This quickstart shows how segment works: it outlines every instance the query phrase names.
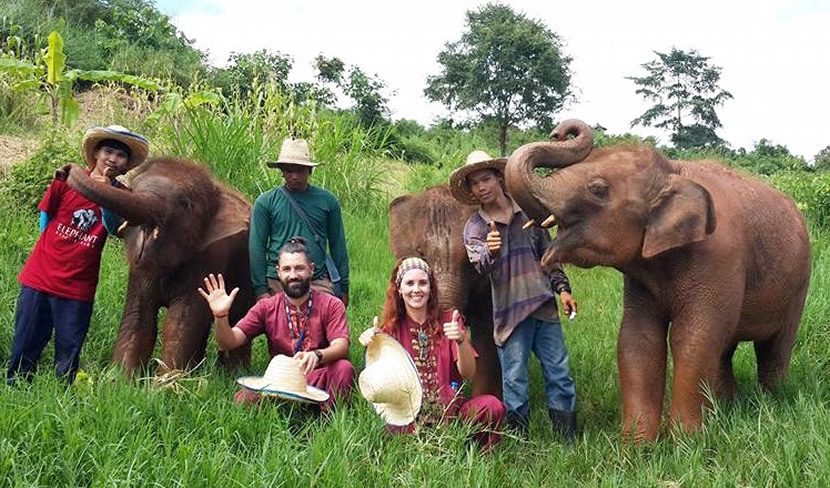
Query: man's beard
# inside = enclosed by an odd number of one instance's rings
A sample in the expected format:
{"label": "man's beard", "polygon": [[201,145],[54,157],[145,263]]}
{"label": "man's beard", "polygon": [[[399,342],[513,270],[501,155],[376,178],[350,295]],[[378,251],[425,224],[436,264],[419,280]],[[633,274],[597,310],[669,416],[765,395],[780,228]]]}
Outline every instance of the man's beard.
{"label": "man's beard", "polygon": [[284,291],[288,297],[292,298],[298,298],[302,297],[308,293],[310,288],[311,278],[306,279],[297,281],[286,282],[282,282]]}

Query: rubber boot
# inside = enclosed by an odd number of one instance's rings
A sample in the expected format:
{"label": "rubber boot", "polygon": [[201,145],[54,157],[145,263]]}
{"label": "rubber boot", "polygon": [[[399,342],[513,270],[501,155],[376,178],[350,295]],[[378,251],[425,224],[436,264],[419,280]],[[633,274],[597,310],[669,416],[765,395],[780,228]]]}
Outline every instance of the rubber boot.
{"label": "rubber boot", "polygon": [[506,419],[506,424],[509,430],[511,430],[523,439],[529,439],[529,414],[523,416],[515,412],[507,412]]}
{"label": "rubber boot", "polygon": [[549,409],[549,413],[552,425],[554,435],[560,438],[564,444],[570,445],[574,442],[576,435],[576,429],[577,421],[575,412],[557,411],[559,410]]}

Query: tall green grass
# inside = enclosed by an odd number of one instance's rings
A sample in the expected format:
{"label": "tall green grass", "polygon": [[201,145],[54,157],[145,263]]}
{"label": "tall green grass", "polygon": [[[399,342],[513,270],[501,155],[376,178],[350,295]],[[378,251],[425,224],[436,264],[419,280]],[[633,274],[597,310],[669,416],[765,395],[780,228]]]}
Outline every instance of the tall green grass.
{"label": "tall green grass", "polygon": [[253,199],[263,192],[283,183],[280,171],[266,166],[267,162],[277,160],[283,139],[291,137],[308,139],[313,160],[322,164],[313,170],[312,183],[328,189],[338,196],[344,205],[379,214],[384,195],[380,188],[384,173],[380,162],[387,157],[389,129],[360,127],[351,116],[333,114],[313,104],[300,103],[270,85],[257,86],[244,98],[225,99],[221,105],[187,108],[169,117],[155,133],[156,155],[171,154],[190,158],[208,165],[217,177],[232,184]]}

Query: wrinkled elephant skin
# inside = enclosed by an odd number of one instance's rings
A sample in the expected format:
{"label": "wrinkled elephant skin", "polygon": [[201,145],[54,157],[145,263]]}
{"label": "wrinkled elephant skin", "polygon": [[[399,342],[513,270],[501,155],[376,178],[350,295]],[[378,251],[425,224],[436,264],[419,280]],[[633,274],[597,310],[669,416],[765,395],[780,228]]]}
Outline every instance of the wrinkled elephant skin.
{"label": "wrinkled elephant skin", "polygon": [[[208,306],[197,291],[207,273],[223,273],[229,290],[238,286],[240,290],[230,314],[231,324],[242,317],[250,306],[253,295],[248,272],[248,238],[250,204],[241,194],[213,179],[206,167],[181,159],[162,158],[149,161],[140,166],[130,184],[130,191],[120,190],[91,179],[78,167],[71,167],[67,180],[70,185],[91,200],[119,215],[127,221],[123,234],[130,271],[124,308],[112,359],[114,363],[121,364],[129,376],[137,368],[147,365],[156,343],[158,310],[168,307],[162,329],[162,371],[195,367],[204,357],[213,318]],[[248,363],[250,346],[220,354],[220,360],[231,366]]]}
{"label": "wrinkled elephant skin", "polygon": [[[561,261],[584,267],[611,266],[624,273],[624,307],[618,342],[618,365],[620,375],[623,435],[636,441],[655,438],[659,433],[665,388],[667,356],[670,345],[674,370],[670,414],[671,424],[693,431],[702,424],[702,409],[708,405],[704,385],[727,398],[738,390],[732,367],[732,357],[739,341],[754,341],[759,381],[768,390],[785,379],[810,280],[811,248],[803,216],[789,198],[756,179],[710,161],[669,161],[651,147],[618,146],[593,150],[590,128],[578,121],[566,121],[553,132],[554,141],[526,144],[510,155],[506,170],[506,183],[515,200],[539,223],[552,214],[558,222],[557,242],[543,256],[543,265]],[[555,170],[543,177],[532,170],[541,165]]]}
{"label": "wrinkled elephant skin", "polygon": [[474,395],[487,393],[501,397],[501,373],[493,337],[492,304],[488,279],[476,272],[468,260],[462,237],[464,227],[468,218],[476,211],[476,207],[461,204],[454,200],[446,186],[438,186],[416,194],[402,196],[392,201],[389,208],[390,248],[397,259],[412,256],[420,256],[429,263],[434,273],[439,290],[439,298],[442,309],[458,309],[464,317],[472,334],[472,342],[479,355],[473,386]]}

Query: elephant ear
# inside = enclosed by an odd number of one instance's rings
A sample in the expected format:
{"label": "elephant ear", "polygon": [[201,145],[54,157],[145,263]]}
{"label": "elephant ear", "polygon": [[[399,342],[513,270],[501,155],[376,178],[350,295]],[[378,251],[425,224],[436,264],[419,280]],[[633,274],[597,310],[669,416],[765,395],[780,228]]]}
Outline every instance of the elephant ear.
{"label": "elephant ear", "polygon": [[677,175],[670,175],[669,184],[658,199],[657,203],[648,216],[642,252],[642,258],[648,259],[666,251],[703,240],[705,236],[714,232],[716,224],[713,202],[710,194],[703,186]]}
{"label": "elephant ear", "polygon": [[243,231],[248,231],[250,226],[250,221],[251,207],[247,200],[239,193],[223,185],[217,184],[220,196],[219,206],[216,213],[208,226],[205,237],[199,249],[204,250],[213,243],[220,240]]}

